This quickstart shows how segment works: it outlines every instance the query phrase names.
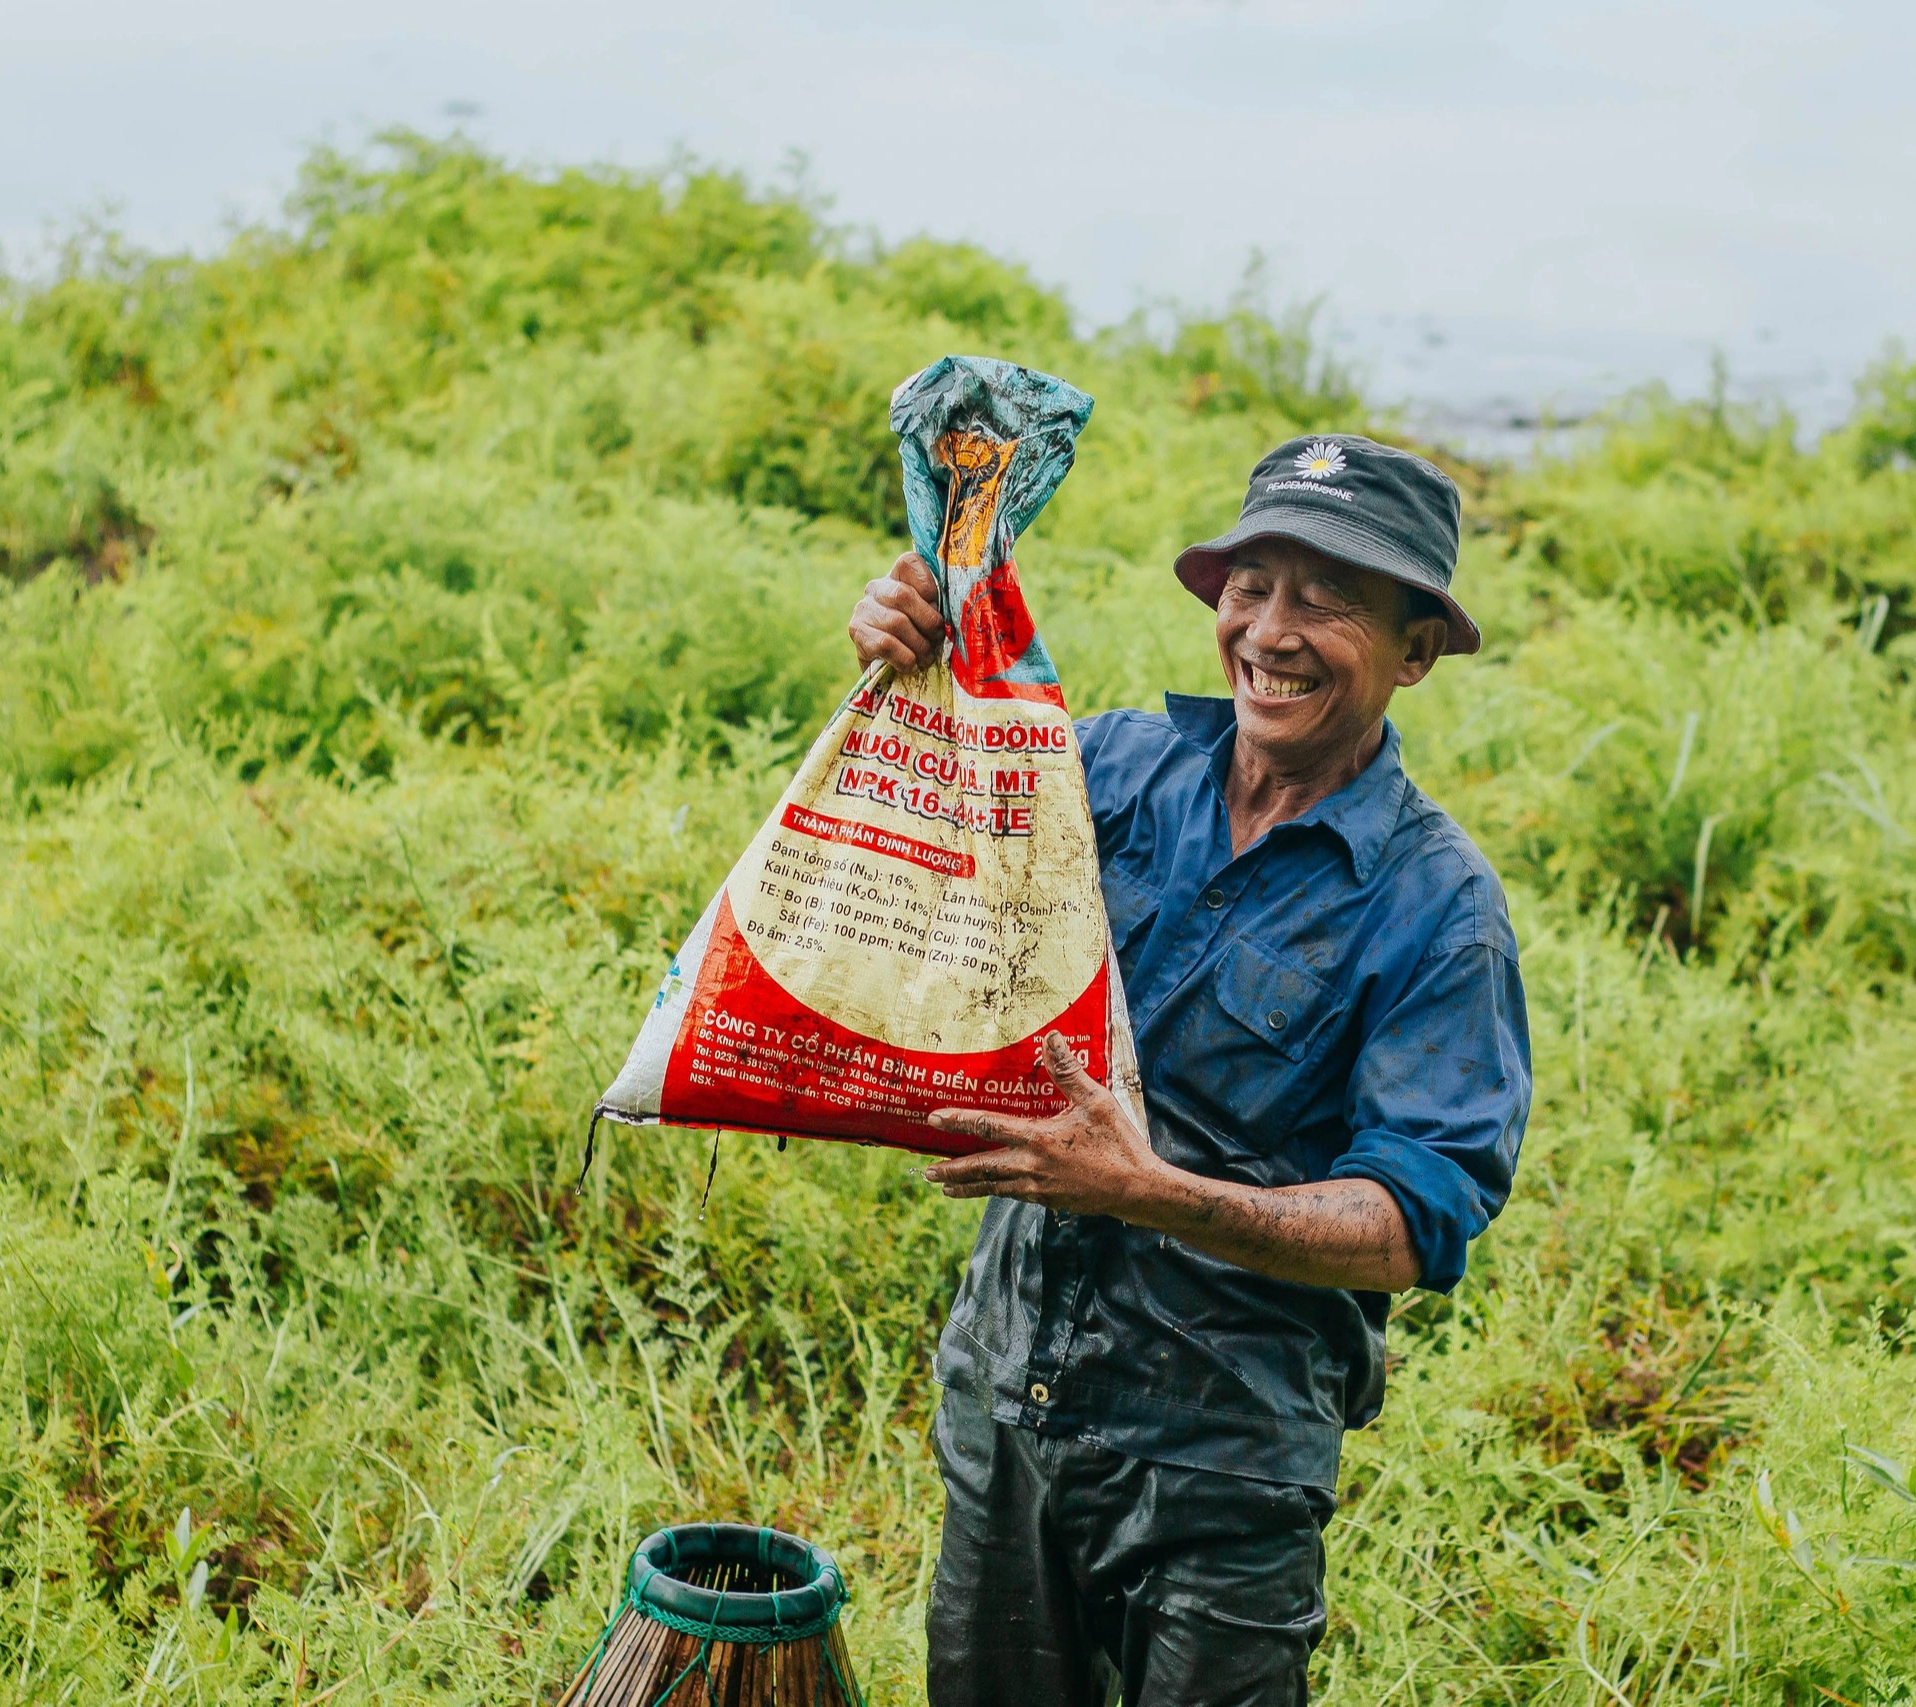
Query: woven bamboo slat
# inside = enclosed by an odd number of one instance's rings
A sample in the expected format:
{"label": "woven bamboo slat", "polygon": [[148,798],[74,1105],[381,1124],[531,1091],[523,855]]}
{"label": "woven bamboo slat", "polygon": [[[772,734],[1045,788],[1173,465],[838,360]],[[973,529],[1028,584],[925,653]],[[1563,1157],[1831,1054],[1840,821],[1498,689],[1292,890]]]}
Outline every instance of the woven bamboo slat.
{"label": "woven bamboo slat", "polygon": [[846,1598],[841,1574],[825,1550],[780,1532],[740,1525],[689,1525],[660,1531],[639,1545],[628,1568],[626,1594],[605,1632],[554,1707],[863,1707],[838,1619]]}

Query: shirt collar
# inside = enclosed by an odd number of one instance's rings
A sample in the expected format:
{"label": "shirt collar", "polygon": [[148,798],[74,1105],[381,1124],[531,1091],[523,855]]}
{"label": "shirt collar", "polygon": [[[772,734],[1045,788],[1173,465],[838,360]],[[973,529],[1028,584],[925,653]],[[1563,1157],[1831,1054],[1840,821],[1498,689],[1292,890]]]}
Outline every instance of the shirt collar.
{"label": "shirt collar", "polygon": [[[1401,737],[1389,718],[1384,719],[1384,737],[1376,756],[1356,779],[1278,829],[1320,824],[1338,836],[1349,852],[1357,882],[1367,883],[1399,818],[1408,783],[1401,761]],[[1233,750],[1236,725],[1233,701],[1226,698],[1165,693],[1166,711],[1173,726],[1185,740],[1208,755],[1210,775],[1222,798]]]}

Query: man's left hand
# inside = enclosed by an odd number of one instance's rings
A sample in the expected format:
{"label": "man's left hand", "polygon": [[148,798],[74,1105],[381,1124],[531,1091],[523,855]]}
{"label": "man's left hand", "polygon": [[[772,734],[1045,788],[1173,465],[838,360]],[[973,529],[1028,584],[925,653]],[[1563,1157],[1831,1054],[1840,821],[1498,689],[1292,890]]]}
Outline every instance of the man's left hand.
{"label": "man's left hand", "polygon": [[1058,1032],[1044,1039],[1041,1060],[1050,1078],[1067,1099],[1067,1108],[1051,1118],[1033,1120],[975,1110],[948,1109],[932,1113],[929,1123],[942,1130],[962,1133],[1003,1147],[927,1167],[924,1176],[953,1198],[1004,1196],[1035,1203],[1057,1211],[1138,1219],[1140,1209],[1161,1194],[1170,1169],[1155,1153],[1110,1091],[1090,1076]]}

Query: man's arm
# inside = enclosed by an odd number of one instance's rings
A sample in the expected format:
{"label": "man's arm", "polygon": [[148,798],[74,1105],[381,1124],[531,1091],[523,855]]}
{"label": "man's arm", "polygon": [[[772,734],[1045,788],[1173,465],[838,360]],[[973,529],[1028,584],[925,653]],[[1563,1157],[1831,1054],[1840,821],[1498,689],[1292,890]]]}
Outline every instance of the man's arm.
{"label": "man's arm", "polygon": [[943,1110],[930,1116],[932,1125],[997,1144],[1003,1148],[930,1166],[925,1175],[950,1197],[1007,1196],[1072,1213],[1108,1215],[1162,1233],[1214,1257],[1271,1278],[1308,1285],[1372,1291],[1400,1291],[1415,1285],[1420,1275],[1405,1216],[1389,1189],[1370,1179],[1347,1179],[1285,1187],[1257,1187],[1191,1174],[1158,1157],[1109,1091],[1086,1074],[1057,1032],[1046,1038],[1044,1067],[1067,1099],[1067,1109],[1048,1120],[1029,1120],[977,1111]]}

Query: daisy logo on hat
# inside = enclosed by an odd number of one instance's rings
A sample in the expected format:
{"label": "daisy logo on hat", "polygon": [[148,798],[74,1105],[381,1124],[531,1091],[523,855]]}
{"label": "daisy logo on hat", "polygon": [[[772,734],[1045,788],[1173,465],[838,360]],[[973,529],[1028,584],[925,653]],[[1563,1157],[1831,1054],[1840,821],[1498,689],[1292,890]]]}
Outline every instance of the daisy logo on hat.
{"label": "daisy logo on hat", "polygon": [[1326,480],[1344,471],[1347,463],[1341,448],[1335,441],[1321,440],[1312,443],[1294,458],[1295,467],[1301,477],[1312,480]]}

